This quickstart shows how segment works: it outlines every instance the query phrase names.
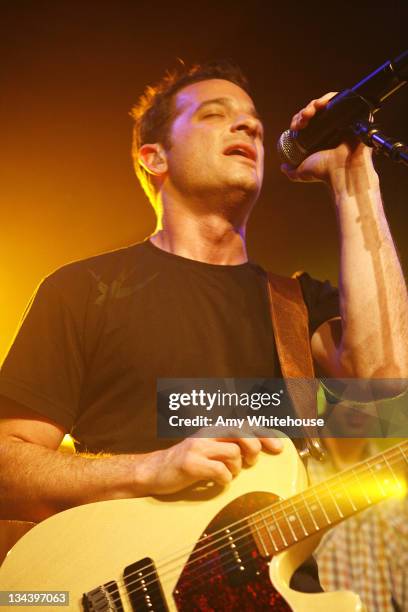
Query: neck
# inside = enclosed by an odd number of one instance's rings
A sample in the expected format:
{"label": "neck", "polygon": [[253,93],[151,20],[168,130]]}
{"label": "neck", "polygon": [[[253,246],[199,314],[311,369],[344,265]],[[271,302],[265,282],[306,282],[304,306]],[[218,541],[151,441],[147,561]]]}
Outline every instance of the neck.
{"label": "neck", "polygon": [[155,232],[150,238],[151,242],[161,249],[174,254],[201,262],[222,265],[236,265],[248,262],[245,241],[245,223],[234,224],[222,211],[206,211],[199,214],[192,210],[175,206],[168,207],[164,206],[161,222]]}
{"label": "neck", "polygon": [[256,194],[248,193],[241,189],[208,190],[204,193],[182,193],[168,180],[157,193],[157,208],[160,212],[156,230],[150,239],[155,245],[170,253],[198,261],[219,265],[238,265],[248,261],[245,241],[246,225],[251,210],[256,200]]}

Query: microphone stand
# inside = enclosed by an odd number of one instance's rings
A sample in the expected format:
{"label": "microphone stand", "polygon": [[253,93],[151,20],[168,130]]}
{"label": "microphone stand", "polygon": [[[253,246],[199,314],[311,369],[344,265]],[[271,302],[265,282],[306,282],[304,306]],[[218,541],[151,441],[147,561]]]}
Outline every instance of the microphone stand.
{"label": "microphone stand", "polygon": [[379,128],[378,124],[372,123],[366,120],[359,120],[352,127],[354,132],[364,144],[374,148],[375,152],[380,152],[388,157],[393,161],[402,163],[408,167],[408,146],[398,140],[386,136]]}

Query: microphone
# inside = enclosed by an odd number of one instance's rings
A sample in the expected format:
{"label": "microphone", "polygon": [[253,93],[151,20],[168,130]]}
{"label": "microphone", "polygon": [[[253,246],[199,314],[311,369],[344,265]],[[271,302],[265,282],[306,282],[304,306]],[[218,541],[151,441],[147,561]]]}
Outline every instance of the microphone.
{"label": "microphone", "polygon": [[336,147],[344,140],[345,132],[356,121],[367,118],[379,109],[383,101],[405,85],[408,80],[408,49],[393,60],[388,60],[377,69],[350,89],[345,89],[331,99],[323,110],[318,111],[303,130],[287,130],[280,136],[277,147],[282,161],[296,167],[311,154],[317,151]]}

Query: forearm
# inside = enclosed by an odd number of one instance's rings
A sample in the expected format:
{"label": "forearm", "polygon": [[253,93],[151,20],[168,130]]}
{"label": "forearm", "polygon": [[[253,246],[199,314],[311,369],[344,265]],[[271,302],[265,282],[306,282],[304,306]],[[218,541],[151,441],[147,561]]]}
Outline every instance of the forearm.
{"label": "forearm", "polygon": [[143,496],[148,494],[149,484],[149,473],[147,455],[125,455],[84,457],[80,455],[66,454],[28,442],[9,439],[0,441],[0,518],[39,521],[55,513],[81,504],[112,499]]}
{"label": "forearm", "polygon": [[223,439],[194,437],[188,438],[166,449],[144,454],[87,457],[63,454],[36,444],[9,437],[0,441],[0,519],[9,518],[32,521],[39,521],[55,513],[71,507],[92,502],[122,498],[169,494],[179,491],[201,480],[214,482],[222,486],[227,485],[239,472],[244,461],[248,466],[253,464],[262,447],[273,453],[281,452],[283,445],[279,438],[244,438]]}
{"label": "forearm", "polygon": [[345,375],[361,377],[389,378],[408,377],[408,300],[405,281],[383,209],[378,180],[367,151],[364,165],[351,169],[337,169],[331,178],[340,230],[340,305],[343,324],[342,342],[339,351],[339,362],[343,367]]}

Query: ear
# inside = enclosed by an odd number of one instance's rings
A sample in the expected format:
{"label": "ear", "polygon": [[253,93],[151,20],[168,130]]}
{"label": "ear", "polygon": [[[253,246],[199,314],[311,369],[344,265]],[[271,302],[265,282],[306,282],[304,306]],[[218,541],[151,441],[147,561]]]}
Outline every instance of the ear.
{"label": "ear", "polygon": [[163,176],[167,171],[168,167],[166,154],[161,144],[157,143],[145,144],[140,147],[138,154],[138,158],[139,162],[148,173],[157,176]]}

